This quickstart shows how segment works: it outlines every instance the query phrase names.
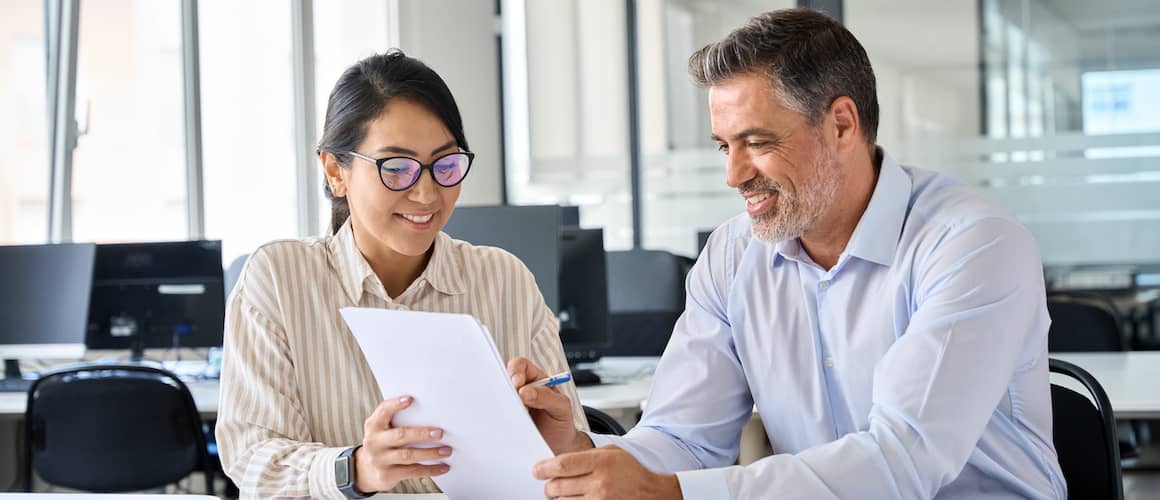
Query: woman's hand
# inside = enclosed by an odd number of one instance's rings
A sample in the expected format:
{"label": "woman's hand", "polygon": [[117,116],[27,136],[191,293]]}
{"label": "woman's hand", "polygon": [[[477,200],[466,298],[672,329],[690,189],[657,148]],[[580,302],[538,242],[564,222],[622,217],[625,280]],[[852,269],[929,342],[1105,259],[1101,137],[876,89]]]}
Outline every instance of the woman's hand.
{"label": "woman's hand", "polygon": [[508,371],[514,385],[540,433],[553,452],[558,454],[593,448],[592,442],[585,434],[577,430],[574,424],[572,403],[570,399],[553,388],[539,386],[531,387],[526,385],[548,376],[527,358],[517,357],[508,362]]}
{"label": "woman's hand", "polygon": [[370,493],[390,490],[402,480],[442,475],[449,471],[449,465],[444,463],[424,464],[420,462],[437,462],[451,456],[451,447],[443,446],[426,448],[412,447],[417,444],[438,442],[443,436],[442,429],[431,427],[394,427],[391,422],[396,413],[409,407],[414,401],[409,395],[384,400],[364,423],[364,436],[362,446],[355,452],[356,488],[361,492]]}

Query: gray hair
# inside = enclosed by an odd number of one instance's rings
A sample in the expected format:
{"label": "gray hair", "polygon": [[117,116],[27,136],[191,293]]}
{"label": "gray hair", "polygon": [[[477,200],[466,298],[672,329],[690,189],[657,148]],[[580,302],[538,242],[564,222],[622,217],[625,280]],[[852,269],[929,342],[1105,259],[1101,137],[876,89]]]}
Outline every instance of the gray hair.
{"label": "gray hair", "polygon": [[874,73],[865,50],[853,35],[838,22],[820,12],[807,9],[796,8],[772,11],[754,17],[720,41],[708,45],[693,53],[689,59],[688,70],[695,83],[704,88],[715,86],[741,75],[761,74],[769,78],[774,92],[786,107],[802,115],[810,126],[816,126],[834,100],[846,95],[856,104],[860,126],[868,143],[873,144],[876,138],[879,114]]}

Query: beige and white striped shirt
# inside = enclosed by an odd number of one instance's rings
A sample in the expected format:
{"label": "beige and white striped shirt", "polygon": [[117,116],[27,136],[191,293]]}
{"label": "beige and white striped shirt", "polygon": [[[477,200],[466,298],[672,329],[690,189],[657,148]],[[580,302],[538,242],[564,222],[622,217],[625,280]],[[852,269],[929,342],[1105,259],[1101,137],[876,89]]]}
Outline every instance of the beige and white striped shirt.
{"label": "beige and white striped shirt", "polygon": [[[359,347],[339,313],[339,308],[353,306],[472,314],[489,329],[502,357],[526,356],[550,374],[568,369],[558,335],[558,323],[522,262],[502,249],[473,246],[439,232],[426,270],[400,295],[392,300],[356,246],[349,221],[332,237],[272,242],[259,248],[250,258],[228,303],[221,381],[220,405],[216,431],[223,468],[239,487],[243,498],[303,497],[344,499],[334,480],[334,461],[342,450],[362,442],[364,421],[381,401],[378,387]],[[429,478],[401,482],[394,492],[435,492],[439,490]],[[573,383],[559,387],[573,401],[577,427],[587,428]]]}

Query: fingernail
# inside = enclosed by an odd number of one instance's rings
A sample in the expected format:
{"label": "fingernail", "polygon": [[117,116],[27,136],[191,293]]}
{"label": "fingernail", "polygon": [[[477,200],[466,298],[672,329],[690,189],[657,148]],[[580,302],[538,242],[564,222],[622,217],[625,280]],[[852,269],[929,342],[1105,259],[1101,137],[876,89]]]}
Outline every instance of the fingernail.
{"label": "fingernail", "polygon": [[520,377],[517,375],[511,375],[511,380],[514,386],[516,386],[520,385]]}
{"label": "fingernail", "polygon": [[407,404],[411,402],[412,398],[409,396],[404,396],[399,398],[399,403],[402,404]]}
{"label": "fingernail", "polygon": [[447,447],[443,447],[438,450],[438,454],[444,456],[448,456],[450,455],[452,450],[451,449]]}
{"label": "fingernail", "polygon": [[439,468],[440,473],[445,473],[449,471],[449,465],[444,465],[446,464],[442,465]]}
{"label": "fingernail", "polygon": [[537,398],[537,392],[535,391],[526,391],[526,394],[524,399],[529,402],[534,402]]}
{"label": "fingernail", "polygon": [[429,432],[430,437],[437,439],[441,438],[444,431],[440,430],[433,430]]}

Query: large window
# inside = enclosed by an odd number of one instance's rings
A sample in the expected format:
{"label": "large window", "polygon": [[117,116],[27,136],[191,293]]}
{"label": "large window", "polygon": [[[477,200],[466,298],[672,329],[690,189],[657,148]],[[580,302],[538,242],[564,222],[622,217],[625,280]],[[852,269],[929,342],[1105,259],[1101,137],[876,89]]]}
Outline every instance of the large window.
{"label": "large window", "polygon": [[697,232],[714,228],[729,218],[745,210],[741,198],[725,184],[725,159],[712,140],[706,92],[694,86],[687,73],[687,61],[692,52],[723,37],[750,17],[768,10],[795,6],[792,0],[770,2],[677,0],[637,0],[638,85],[641,144],[642,209],[642,246],[652,249],[660,249],[691,256],[697,253]]}
{"label": "large window", "polygon": [[73,158],[73,239],[79,241],[175,240],[187,237],[186,179],[183,110],[180,5],[178,0],[106,0],[99,2],[81,2],[77,68],[76,109],[80,130]]}
{"label": "large window", "polygon": [[[250,253],[261,244],[274,239],[297,237],[296,187],[293,91],[291,52],[290,3],[278,0],[237,2],[229,0],[201,0],[199,4],[203,162],[206,236],[223,241],[223,257],[227,264],[237,256]],[[263,30],[263,36],[253,36],[251,29],[259,25],[277,28]]]}
{"label": "large window", "polygon": [[581,206],[581,225],[603,227],[606,247],[613,249],[632,247],[631,192],[629,186],[629,126],[625,4],[623,0],[573,0],[553,2],[505,2],[505,8],[522,8],[524,24],[512,27],[525,35],[519,49],[505,53],[507,97],[507,187],[510,204],[537,204],[552,203]]}
{"label": "large window", "polygon": [[[312,139],[316,142],[321,136],[329,94],[339,77],[346,68],[358,61],[373,54],[386,52],[391,46],[388,30],[391,20],[387,2],[379,0],[345,0],[341,2],[314,1],[315,107],[316,133]],[[314,193],[308,193],[318,199],[319,213],[319,226],[325,233],[330,224],[331,205],[319,189]],[[315,161],[313,173],[321,180],[317,185],[321,187],[322,167]]]}
{"label": "large window", "polygon": [[0,244],[43,242],[47,238],[48,144],[47,114],[44,21],[41,0],[11,0],[5,2],[0,20],[0,109],[5,117],[0,120],[0,209]]}

